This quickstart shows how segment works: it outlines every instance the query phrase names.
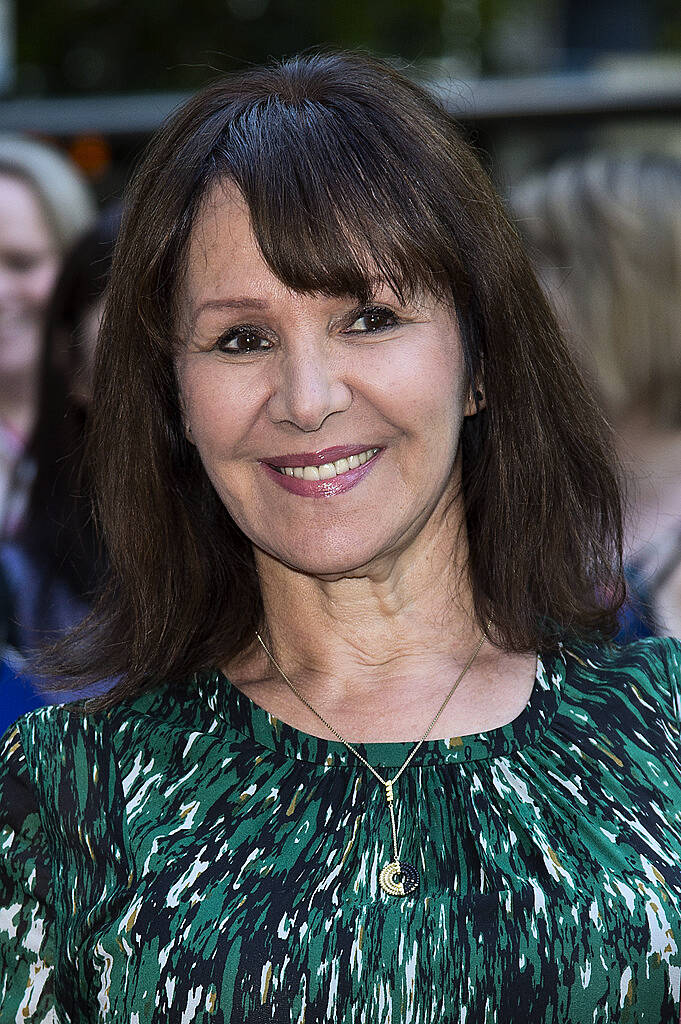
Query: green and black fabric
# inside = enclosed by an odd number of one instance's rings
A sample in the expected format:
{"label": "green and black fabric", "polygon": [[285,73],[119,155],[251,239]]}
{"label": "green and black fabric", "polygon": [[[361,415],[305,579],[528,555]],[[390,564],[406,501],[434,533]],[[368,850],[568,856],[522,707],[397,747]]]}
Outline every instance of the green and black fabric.
{"label": "green and black fabric", "polygon": [[[196,675],[183,689],[163,688],[107,713],[80,717],[54,706],[30,713],[3,738],[0,792],[0,1020],[36,1024],[189,1024],[294,1024],[589,1024],[678,1024],[681,979],[681,643],[649,639],[621,649],[570,647],[539,659],[531,701],[513,724],[478,736],[425,742],[395,788],[401,855],[420,871],[420,889],[410,896],[390,897],[378,887],[379,872],[392,857],[387,801],[375,779],[342,744],[308,736],[278,721],[243,695],[218,671]],[[413,744],[383,743],[360,747],[370,763],[387,773],[403,763]]]}

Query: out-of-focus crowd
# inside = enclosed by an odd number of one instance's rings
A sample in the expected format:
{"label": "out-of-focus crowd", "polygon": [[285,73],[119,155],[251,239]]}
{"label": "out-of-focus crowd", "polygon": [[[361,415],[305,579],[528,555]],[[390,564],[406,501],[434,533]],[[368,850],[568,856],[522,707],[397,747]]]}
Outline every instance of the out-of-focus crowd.
{"label": "out-of-focus crowd", "polygon": [[76,167],[61,152],[39,141],[12,136],[0,137],[0,635],[2,658],[0,665],[0,732],[25,710],[51,699],[62,700],[69,694],[44,695],[38,671],[28,665],[27,656],[73,626],[86,615],[104,565],[92,519],[84,451],[95,346],[120,214],[117,203],[98,212],[91,189]]}
{"label": "out-of-focus crowd", "polygon": [[[50,700],[65,700],[70,694],[46,691],[30,653],[57,638],[86,615],[107,565],[94,525],[84,454],[96,342],[120,215],[118,203],[97,212],[92,192],[77,169],[59,151],[35,140],[0,135],[0,734],[21,712]],[[654,634],[681,635],[681,163],[669,156],[591,157],[561,163],[514,189],[508,202],[546,289],[555,304],[579,366],[592,383],[594,395],[612,429],[627,495],[625,559],[630,593],[621,614],[620,641]]]}
{"label": "out-of-focus crowd", "polygon": [[553,301],[577,364],[586,376],[610,426],[621,467],[625,498],[625,565],[630,595],[622,611],[620,641],[653,635],[681,636],[681,163],[676,157],[654,154],[615,156],[599,154],[563,162],[523,183],[511,196],[512,208],[543,285]]}

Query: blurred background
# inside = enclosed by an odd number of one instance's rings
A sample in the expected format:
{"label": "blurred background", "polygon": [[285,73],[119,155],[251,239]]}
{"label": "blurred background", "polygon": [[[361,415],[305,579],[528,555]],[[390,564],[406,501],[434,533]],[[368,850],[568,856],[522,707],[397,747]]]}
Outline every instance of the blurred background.
{"label": "blurred background", "polygon": [[454,115],[505,199],[570,345],[613,432],[627,498],[625,557],[629,592],[621,617],[621,641],[654,634],[681,635],[681,5],[678,0],[264,0],[127,0],[0,0],[0,688],[0,732],[24,710],[51,698],[27,656],[43,643],[61,636],[87,613],[107,565],[92,519],[84,446],[90,408],[92,359],[121,211],[119,201],[127,178],[152,132],[192,91],[229,71],[309,49],[350,48],[373,52],[433,89]]}
{"label": "blurred background", "polygon": [[146,136],[185,94],[227,70],[313,47],[361,47],[390,59],[415,76],[435,82],[484,154],[500,186],[515,182],[533,168],[596,144],[679,150],[681,107],[681,4],[675,0],[324,0],[194,0],[191,5],[174,0],[138,0],[134,3],[107,0],[0,0],[0,131],[18,130],[52,138],[67,148],[94,183],[101,199],[117,194]]}

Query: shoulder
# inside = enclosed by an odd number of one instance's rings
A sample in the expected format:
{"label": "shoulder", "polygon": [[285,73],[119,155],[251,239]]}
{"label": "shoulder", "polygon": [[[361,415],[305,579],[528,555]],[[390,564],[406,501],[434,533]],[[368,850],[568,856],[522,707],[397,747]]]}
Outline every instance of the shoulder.
{"label": "shoulder", "polygon": [[0,831],[6,824],[8,818],[10,825],[14,825],[22,818],[23,813],[36,810],[35,799],[28,774],[28,765],[18,724],[14,723],[4,734],[0,742],[0,807],[2,815],[0,822]]}
{"label": "shoulder", "polygon": [[46,844],[53,853],[82,834],[84,822],[99,822],[105,832],[108,817],[122,819],[121,800],[122,779],[143,744],[135,734],[124,734],[140,715],[135,703],[103,711],[89,712],[87,699],[72,703],[41,707],[22,716],[0,741],[0,828],[23,837],[22,842],[31,846]]}
{"label": "shoulder", "polygon": [[[74,745],[85,748],[91,746],[105,735],[109,735],[127,727],[129,723],[137,721],[150,722],[171,721],[181,714],[183,701],[180,694],[168,685],[158,687],[106,709],[97,709],[96,700],[102,691],[93,689],[86,695],[81,690],[77,700],[69,696],[61,702],[39,707],[20,717],[15,726],[28,757],[33,749],[39,749],[43,756],[60,754]],[[60,692],[56,690],[53,696],[58,697]]]}
{"label": "shoulder", "polygon": [[564,697],[592,721],[610,731],[618,731],[624,735],[647,736],[649,742],[659,742],[678,756],[681,727],[681,642],[675,639],[654,637],[621,646],[615,645],[565,644],[567,670]]}
{"label": "shoulder", "polygon": [[0,743],[0,800],[2,825],[14,828],[29,818],[36,829],[45,830],[51,820],[58,820],[58,806],[64,803],[65,794],[74,793],[76,781],[82,779],[82,770],[92,758],[94,732],[91,722],[87,724],[74,706],[54,705],[38,708],[22,715],[5,734]]}
{"label": "shoulder", "polygon": [[574,665],[573,678],[584,682],[588,681],[594,688],[623,687],[635,685],[655,698],[674,716],[679,717],[678,699],[681,682],[681,640],[663,637],[647,637],[628,644],[577,644],[565,643],[565,650],[568,658]]}
{"label": "shoulder", "polygon": [[[20,757],[38,793],[47,799],[64,785],[68,789],[68,775],[75,776],[80,792],[88,779],[100,778],[104,770],[117,775],[126,772],[128,764],[146,749],[153,751],[161,761],[163,752],[171,746],[171,736],[181,737],[194,728],[201,728],[201,707],[193,680],[181,685],[162,685],[107,709],[97,711],[92,699],[85,698],[65,704],[55,704],[38,708],[22,716],[4,738],[2,758],[7,759],[10,750],[20,752]],[[11,771],[12,766],[6,761],[4,768]]]}

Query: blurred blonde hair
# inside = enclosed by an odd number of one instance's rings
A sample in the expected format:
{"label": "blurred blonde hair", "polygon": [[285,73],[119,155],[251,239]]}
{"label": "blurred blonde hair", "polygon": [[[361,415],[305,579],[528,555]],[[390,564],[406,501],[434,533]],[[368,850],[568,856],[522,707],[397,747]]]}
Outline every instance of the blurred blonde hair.
{"label": "blurred blonde hair", "polygon": [[539,275],[556,308],[576,356],[596,383],[607,415],[617,419],[642,406],[659,426],[681,426],[681,161],[663,155],[617,156],[595,155],[581,159],[561,162],[546,173],[531,178],[512,192],[511,203],[520,230],[527,241]]}
{"label": "blurred blonde hair", "polygon": [[26,182],[35,192],[54,234],[58,248],[63,253],[93,223],[95,215],[95,204],[93,195],[86,181],[78,169],[68,158],[53,147],[41,142],[16,135],[0,134],[0,173],[16,177]]}

